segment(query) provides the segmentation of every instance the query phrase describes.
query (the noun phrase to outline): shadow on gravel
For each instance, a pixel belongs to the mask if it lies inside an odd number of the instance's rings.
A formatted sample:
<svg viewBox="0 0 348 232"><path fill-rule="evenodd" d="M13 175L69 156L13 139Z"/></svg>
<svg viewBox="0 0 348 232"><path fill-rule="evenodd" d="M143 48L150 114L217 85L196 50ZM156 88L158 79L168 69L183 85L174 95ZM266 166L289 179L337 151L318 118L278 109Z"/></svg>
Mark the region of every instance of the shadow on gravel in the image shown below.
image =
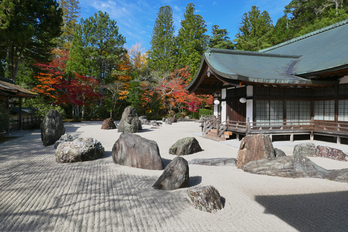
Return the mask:
<svg viewBox="0 0 348 232"><path fill-rule="evenodd" d="M198 185L202 182L202 177L200 176L191 176L190 178L189 176L190 187L192 187Z"/></svg>
<svg viewBox="0 0 348 232"><path fill-rule="evenodd" d="M256 196L255 200L265 208L265 213L269 214L273 214L299 231L347 231L348 223L348 209L347 205L348 201L348 191L344 191L340 192L322 193L313 194L291 195L260 196Z"/></svg>

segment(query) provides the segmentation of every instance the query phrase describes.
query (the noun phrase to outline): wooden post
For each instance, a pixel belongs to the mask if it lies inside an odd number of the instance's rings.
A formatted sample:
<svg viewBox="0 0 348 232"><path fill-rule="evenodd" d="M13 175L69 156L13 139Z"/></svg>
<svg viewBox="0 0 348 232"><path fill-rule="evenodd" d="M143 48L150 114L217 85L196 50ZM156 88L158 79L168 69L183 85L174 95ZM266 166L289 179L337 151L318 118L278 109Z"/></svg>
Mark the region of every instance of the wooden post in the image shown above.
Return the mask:
<svg viewBox="0 0 348 232"><path fill-rule="evenodd" d="M19 128L22 132L23 128L23 126L22 123L23 125L22 120L22 97L20 97L19 100Z"/></svg>
<svg viewBox="0 0 348 232"><path fill-rule="evenodd" d="M341 140L340 136L337 136L337 144L341 144Z"/></svg>
<svg viewBox="0 0 348 232"><path fill-rule="evenodd" d="M219 119L217 119L216 122L216 127L217 131L216 134L216 138L219 139L219 127L220 127L219 123Z"/></svg>
<svg viewBox="0 0 348 232"><path fill-rule="evenodd" d="M313 131L311 131L310 138L311 141L315 140L314 139L314 135Z"/></svg>

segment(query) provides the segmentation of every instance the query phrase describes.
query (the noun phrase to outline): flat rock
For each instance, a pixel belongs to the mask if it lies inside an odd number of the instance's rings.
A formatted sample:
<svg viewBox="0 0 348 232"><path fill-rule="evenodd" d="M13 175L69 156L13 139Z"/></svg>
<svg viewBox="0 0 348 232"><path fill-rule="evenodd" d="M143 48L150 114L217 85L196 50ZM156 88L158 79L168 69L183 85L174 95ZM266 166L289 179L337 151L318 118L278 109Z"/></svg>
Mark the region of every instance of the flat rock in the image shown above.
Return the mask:
<svg viewBox="0 0 348 232"><path fill-rule="evenodd" d="M316 147L314 143L303 143L295 145L293 152L293 155L300 155L308 157L315 157L316 155Z"/></svg>
<svg viewBox="0 0 348 232"><path fill-rule="evenodd" d="M270 136L261 134L256 134L258 135L248 135L243 138L240 144L240 147L238 152L237 163L237 168L241 168L246 164L251 161L263 159L274 158L275 154L274 150Z"/></svg>
<svg viewBox="0 0 348 232"><path fill-rule="evenodd" d="M197 165L214 166L236 166L236 159L234 158L213 158L209 159L195 159L188 161L188 164L191 165Z"/></svg>
<svg viewBox="0 0 348 232"><path fill-rule="evenodd" d="M191 154L201 151L202 151L202 149L199 144L199 143L196 138L192 137L187 137L179 140L172 145L169 150L169 154L171 154L179 156Z"/></svg>
<svg viewBox="0 0 348 232"><path fill-rule="evenodd" d="M251 173L264 175L284 177L295 178L304 178L302 177L311 178L315 178L326 179L343 182L348 182L348 169L334 170L327 170L321 167L302 155L298 155L294 156L289 156L281 157L273 159L266 159L254 161L249 162L248 164L244 165L243 170Z"/></svg>
<svg viewBox="0 0 348 232"><path fill-rule="evenodd" d="M78 138L76 137L75 137L69 134L65 134L63 135L54 143L54 147L55 149L57 148L59 144L66 142L70 142Z"/></svg>
<svg viewBox="0 0 348 232"><path fill-rule="evenodd" d="M211 186L202 186L197 187L192 187L187 190L189 200L195 208L205 212L214 213L218 210L220 210L223 208L223 204L221 200L221 197L218 191L215 187Z"/></svg>
<svg viewBox="0 0 348 232"><path fill-rule="evenodd" d="M316 154L319 158L320 157L328 158L341 161L347 161L348 159L347 154L346 154L341 150L333 148L326 146L324 146L318 145L316 150Z"/></svg>
<svg viewBox="0 0 348 232"><path fill-rule="evenodd" d="M113 161L117 164L133 167L145 169L156 170L163 170L164 167L162 161L157 143L153 140L149 140L138 135L130 133L122 133L118 139L113 146L112 151L112 155Z"/></svg>
<svg viewBox="0 0 348 232"><path fill-rule="evenodd" d="M159 178L154 184L152 187L155 189L166 190L174 190L180 188L189 187L189 168L188 163L184 158L180 157L176 157L171 161L163 171L162 175Z"/></svg>
<svg viewBox="0 0 348 232"><path fill-rule="evenodd" d="M65 129L62 118L61 117L58 111L54 110L50 110L46 115L43 120L40 126L41 130L41 136L42 142L44 146L48 146L54 144L61 136L65 134Z"/></svg>
<svg viewBox="0 0 348 232"><path fill-rule="evenodd" d="M120 122L118 126L118 132L133 133L135 133L141 130L142 130L142 126L141 122L138 117L136 111L133 107L129 106L127 107L126 107L122 115L121 121Z"/></svg>
<svg viewBox="0 0 348 232"><path fill-rule="evenodd" d="M102 125L101 129L105 129L107 130L111 129L115 129L117 128L115 123L113 119L112 118L108 118L104 120Z"/></svg>
<svg viewBox="0 0 348 232"><path fill-rule="evenodd" d="M101 144L100 142L95 139L91 138L78 138L70 142L66 142L59 144L57 148L55 153L56 159L57 162L62 163L66 163L86 161L93 160L100 158L104 155L104 148Z"/></svg>

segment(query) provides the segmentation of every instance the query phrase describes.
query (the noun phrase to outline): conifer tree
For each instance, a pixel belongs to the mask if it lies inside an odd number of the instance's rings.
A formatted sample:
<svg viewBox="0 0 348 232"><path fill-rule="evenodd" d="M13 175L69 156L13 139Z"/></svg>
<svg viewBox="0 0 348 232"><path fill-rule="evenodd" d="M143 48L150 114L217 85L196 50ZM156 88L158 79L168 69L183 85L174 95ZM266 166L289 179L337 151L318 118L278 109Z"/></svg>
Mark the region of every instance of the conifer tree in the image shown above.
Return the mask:
<svg viewBox="0 0 348 232"><path fill-rule="evenodd" d="M27 66L33 66L34 62L48 62L51 57L51 51L56 45L53 40L61 35L62 17L62 12L56 0L44 0L40 1L34 0L23 0L19 1L15 0L3 0L1 3L1 7L5 6L6 10L0 16L4 23L0 32L0 66L3 66L5 71L5 76L15 81L17 76L18 70L20 65L20 61Z"/></svg>
<svg viewBox="0 0 348 232"><path fill-rule="evenodd" d="M248 13L244 13L242 20L239 27L239 30L234 41L237 42L236 47L238 50L255 51L268 47L272 45L267 39L267 33L270 32L273 27L272 21L267 11L261 12L258 7L252 5L252 9Z"/></svg>
<svg viewBox="0 0 348 232"><path fill-rule="evenodd" d="M234 49L234 45L228 36L228 33L226 29L219 29L219 26L217 25L213 25L212 28L212 35L210 38L209 43L209 47L211 48L230 49Z"/></svg>
<svg viewBox="0 0 348 232"><path fill-rule="evenodd" d="M63 11L63 21L62 34L59 39L59 44L61 48L69 50L70 49L73 38L74 31L77 23L77 19L80 15L80 11L79 2L78 0L59 0L59 4Z"/></svg>
<svg viewBox="0 0 348 232"><path fill-rule="evenodd" d="M178 49L179 67L190 67L190 74L194 77L199 67L204 50L207 48L208 36L204 33L207 31L205 22L202 16L194 13L195 9L195 4L191 3L187 5L186 10L184 17L185 19L181 21L181 27L178 33L177 41Z"/></svg>
<svg viewBox="0 0 348 232"><path fill-rule="evenodd" d="M162 6L159 10L157 18L153 29L151 43L151 47L148 53L148 65L150 69L163 73L169 72L173 71L176 65L175 42L174 31L173 18L173 14L172 10L170 6Z"/></svg>

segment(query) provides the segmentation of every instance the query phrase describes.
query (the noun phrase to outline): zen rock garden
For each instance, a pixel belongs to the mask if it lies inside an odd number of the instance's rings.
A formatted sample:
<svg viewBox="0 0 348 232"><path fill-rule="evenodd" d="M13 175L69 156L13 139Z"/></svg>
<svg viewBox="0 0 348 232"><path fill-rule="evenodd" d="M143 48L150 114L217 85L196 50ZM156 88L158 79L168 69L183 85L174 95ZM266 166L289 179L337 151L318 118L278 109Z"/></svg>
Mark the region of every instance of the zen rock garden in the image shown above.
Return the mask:
<svg viewBox="0 0 348 232"><path fill-rule="evenodd" d="M217 189L212 186L196 186L190 188L189 165L224 166L231 166L255 174L294 178L311 177L344 182L348 182L348 169L334 170L327 170L312 162L308 157L323 157L347 162L348 158L344 152L334 148L322 146L316 146L312 143L305 143L294 146L293 156L288 156L281 150L273 147L272 141L268 135L249 135L245 137L241 141L237 159L229 157L224 158L192 159L188 161L182 157L203 151L197 139L193 137L188 137L177 140L170 148L168 153L177 156L165 167L163 163L158 145L155 141L144 138L134 133L141 130L143 125L159 126L159 122L149 122L145 116L138 117L133 107L127 107L124 111L118 127L112 118L104 120L101 129L109 130L117 128L121 134L112 147L112 159L115 164L137 168L163 171L152 186L156 190L175 190L181 188L187 188L187 198L196 209L206 212L213 213L223 208L223 201ZM44 146L48 146L54 144L56 160L59 163L68 163L94 160L103 157L105 149L100 142L92 138L78 138L68 134L64 134L65 130L62 120L58 112L53 110L47 114L41 126L41 135ZM165 119L166 124L170 124L175 121L175 117Z"/></svg>

